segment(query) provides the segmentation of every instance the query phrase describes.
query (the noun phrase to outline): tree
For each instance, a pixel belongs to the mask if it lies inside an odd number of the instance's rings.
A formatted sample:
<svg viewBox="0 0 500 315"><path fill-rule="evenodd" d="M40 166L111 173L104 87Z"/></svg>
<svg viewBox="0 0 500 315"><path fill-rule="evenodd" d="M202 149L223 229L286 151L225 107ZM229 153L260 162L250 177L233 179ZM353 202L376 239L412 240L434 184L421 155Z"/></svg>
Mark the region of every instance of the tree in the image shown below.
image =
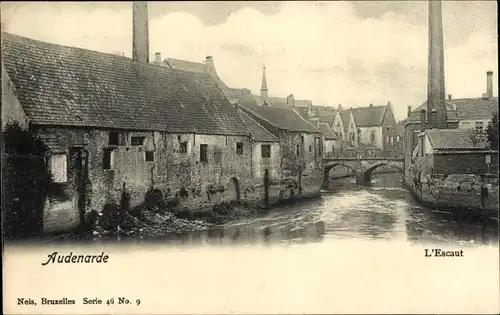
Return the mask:
<svg viewBox="0 0 500 315"><path fill-rule="evenodd" d="M44 155L46 148L42 141L34 136L28 131L21 129L19 125L15 123L7 125L2 134L2 226L5 237L9 239L13 238L34 236L42 232L43 222L43 209L51 181L51 174L45 166Z"/></svg>
<svg viewBox="0 0 500 315"><path fill-rule="evenodd" d="M499 128L498 114L494 114L491 122L490 122L486 131L487 135L487 138L491 149L496 150L498 150L499 146L499 140L498 136Z"/></svg>

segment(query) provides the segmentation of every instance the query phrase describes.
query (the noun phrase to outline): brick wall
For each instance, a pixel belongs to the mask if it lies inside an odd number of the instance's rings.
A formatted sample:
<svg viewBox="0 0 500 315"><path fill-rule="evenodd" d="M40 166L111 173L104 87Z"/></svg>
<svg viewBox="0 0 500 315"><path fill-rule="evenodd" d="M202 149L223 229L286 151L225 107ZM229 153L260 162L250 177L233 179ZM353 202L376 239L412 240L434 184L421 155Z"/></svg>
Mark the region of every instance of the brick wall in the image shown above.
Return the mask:
<svg viewBox="0 0 500 315"><path fill-rule="evenodd" d="M488 172L488 167L485 161L485 153L462 153L458 154L433 154L434 166L434 173L439 174L483 174ZM492 163L490 169L491 173L498 173L498 153L492 155Z"/></svg>

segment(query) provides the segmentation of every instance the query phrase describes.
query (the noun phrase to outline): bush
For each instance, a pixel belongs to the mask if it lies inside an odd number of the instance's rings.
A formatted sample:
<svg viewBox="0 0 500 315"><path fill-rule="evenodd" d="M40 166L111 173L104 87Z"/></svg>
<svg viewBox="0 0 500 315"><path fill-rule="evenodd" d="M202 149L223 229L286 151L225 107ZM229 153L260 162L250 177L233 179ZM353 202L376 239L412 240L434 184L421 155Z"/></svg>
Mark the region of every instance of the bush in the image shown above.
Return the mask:
<svg viewBox="0 0 500 315"><path fill-rule="evenodd" d="M18 124L9 124L3 133L2 172L2 225L6 239L35 236L41 233L43 229L43 212L45 203L52 180L50 173L45 165L44 155L45 147L42 141L36 138L28 131L22 130Z"/></svg>

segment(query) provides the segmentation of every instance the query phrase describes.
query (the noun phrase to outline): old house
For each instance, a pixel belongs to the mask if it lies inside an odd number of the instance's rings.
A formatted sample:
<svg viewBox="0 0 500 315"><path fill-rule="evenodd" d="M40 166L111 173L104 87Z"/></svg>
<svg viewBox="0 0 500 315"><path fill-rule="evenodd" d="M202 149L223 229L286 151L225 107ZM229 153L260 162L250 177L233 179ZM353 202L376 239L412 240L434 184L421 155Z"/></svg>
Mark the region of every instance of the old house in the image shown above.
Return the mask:
<svg viewBox="0 0 500 315"><path fill-rule="evenodd" d="M383 154L387 156L391 156L396 155L397 146L396 146L394 141L397 135L396 132L396 126L397 124L393 112L392 106L389 102L387 105L377 106L371 105L368 107L355 108L351 109L356 124L359 129L359 145L368 147L375 148L381 151L379 154Z"/></svg>
<svg viewBox="0 0 500 315"><path fill-rule="evenodd" d="M255 180L262 180L266 168L272 180L279 180L285 177L298 176L298 167L305 177L312 178L312 171L317 169L324 149L323 139L319 129L310 123L299 115L301 109L309 110L310 102L306 104L300 101L295 100L293 93L285 98L273 98L267 96L267 84L264 68L261 90L261 98L252 95L249 89L230 88L218 77L213 57L207 57L204 63L200 63L170 58L164 59L164 64L169 67L197 73L209 73L215 80L221 89L234 106L239 108L250 132L254 142L253 151L252 173ZM296 107L297 103L304 106Z"/></svg>
<svg viewBox="0 0 500 315"><path fill-rule="evenodd" d="M484 214L498 217L498 151L490 150L484 135L478 134L473 129L428 129L419 133L417 137L417 144L412 154L410 166L407 170L407 176L413 180L406 183L417 195L423 201L445 206L453 205L467 211L478 209ZM487 196L482 195L481 191L486 188Z"/></svg>
<svg viewBox="0 0 500 315"><path fill-rule="evenodd" d="M320 122L319 127L324 139L323 157L332 158L339 155L340 151L340 142L336 133L332 129L329 124L324 122Z"/></svg>
<svg viewBox="0 0 500 315"><path fill-rule="evenodd" d="M299 114L292 110L272 107L268 106L241 106L242 110L256 121L272 134L278 138L280 142L281 154L281 170L283 178L296 178L298 183L299 189L311 192L319 192L321 181L323 146L323 140L320 130L300 116Z"/></svg>
<svg viewBox="0 0 500 315"><path fill-rule="evenodd" d="M432 169L434 174L474 174L478 175L497 172L498 164L498 153L488 149L488 143L484 136L476 134L473 130L453 129L445 129L441 130L435 129L430 129L419 134L417 138L418 142L413 153L413 159L423 158L428 167Z"/></svg>
<svg viewBox="0 0 500 315"><path fill-rule="evenodd" d="M498 97L493 97L492 78L493 72L489 71L486 74L487 92L480 97L472 98L454 99L449 95L445 102L446 108L446 121L448 129L472 129L479 133L484 132L492 118L494 114L498 114ZM411 163L411 156L417 144L417 138L421 131L427 126L434 122L428 122L428 112L427 101L422 104L413 110L409 106L408 111L408 116L405 121L404 134L404 144L405 168L407 169ZM436 112L431 113L436 116Z"/></svg>
<svg viewBox="0 0 500 315"><path fill-rule="evenodd" d="M153 189L161 191L164 196L177 196L187 206L199 206L239 198L241 189L250 184L252 151L249 131L237 109L232 105L210 75L173 69L148 63L147 9L134 5L134 13L143 18L134 19L133 59L117 55L48 43L2 32L2 72L6 79L2 78L2 90L10 97L2 99L2 105L12 109L12 117L28 121L29 130L45 141L48 150L47 163L53 175L53 183L62 192L47 199L44 222L46 231L75 227L81 222L81 214L93 210L101 211L106 204L119 203L124 195L128 196L131 207L143 202L145 194Z"/></svg>
<svg viewBox="0 0 500 315"><path fill-rule="evenodd" d="M281 179L281 155L279 139L274 135L272 134L261 125L242 110L239 111L251 135L252 145L251 149L252 157L251 173L256 182L262 183L267 172L270 179L277 181Z"/></svg>

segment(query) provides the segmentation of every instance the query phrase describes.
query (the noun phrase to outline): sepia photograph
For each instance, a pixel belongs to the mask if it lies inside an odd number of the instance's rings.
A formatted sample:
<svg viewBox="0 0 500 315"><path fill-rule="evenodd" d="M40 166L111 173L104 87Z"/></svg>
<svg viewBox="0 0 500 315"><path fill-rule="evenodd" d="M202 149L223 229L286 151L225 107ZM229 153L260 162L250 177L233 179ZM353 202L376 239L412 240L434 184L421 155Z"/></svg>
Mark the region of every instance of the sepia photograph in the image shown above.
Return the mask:
<svg viewBox="0 0 500 315"><path fill-rule="evenodd" d="M1 140L3 296L4 314L242 314L325 313L332 314L433 313L494 314L500 312L498 121L498 60L497 3L493 1L215 1L35 2L1 1L2 134Z"/></svg>

